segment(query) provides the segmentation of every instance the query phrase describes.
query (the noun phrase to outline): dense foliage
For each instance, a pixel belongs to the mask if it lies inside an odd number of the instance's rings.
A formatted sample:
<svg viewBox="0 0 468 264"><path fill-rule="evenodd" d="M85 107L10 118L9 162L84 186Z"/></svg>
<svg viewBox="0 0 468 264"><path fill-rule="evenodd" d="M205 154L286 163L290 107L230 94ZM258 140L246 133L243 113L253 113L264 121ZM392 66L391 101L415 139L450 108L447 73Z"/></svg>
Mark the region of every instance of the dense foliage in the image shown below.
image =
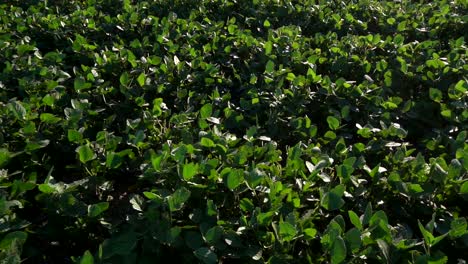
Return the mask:
<svg viewBox="0 0 468 264"><path fill-rule="evenodd" d="M467 1L408 1L349 0L345 1L294 0L247 1L223 0L175 1L85 0L7 0L0 3L0 263L154 263L170 258L173 263L454 263L466 261L468 248L468 134Z"/></svg>

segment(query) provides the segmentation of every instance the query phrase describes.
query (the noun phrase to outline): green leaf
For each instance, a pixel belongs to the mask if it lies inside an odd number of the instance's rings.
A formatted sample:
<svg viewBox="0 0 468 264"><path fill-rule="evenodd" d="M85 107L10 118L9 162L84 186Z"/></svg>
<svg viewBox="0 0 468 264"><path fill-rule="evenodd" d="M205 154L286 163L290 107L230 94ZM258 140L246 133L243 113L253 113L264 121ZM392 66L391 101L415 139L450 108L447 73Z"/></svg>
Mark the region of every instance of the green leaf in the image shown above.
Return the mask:
<svg viewBox="0 0 468 264"><path fill-rule="evenodd" d="M42 113L40 116L40 120L45 123L52 124L53 124L57 123L61 121L61 118L55 116L55 115L48 113Z"/></svg>
<svg viewBox="0 0 468 264"><path fill-rule="evenodd" d="M279 224L279 234L283 241L288 242L294 239L295 236L297 232L296 228L288 222L283 222Z"/></svg>
<svg viewBox="0 0 468 264"><path fill-rule="evenodd" d="M82 140L83 138L82 133L81 133L78 131L71 129L69 129L67 133L68 139L71 142L78 142Z"/></svg>
<svg viewBox="0 0 468 264"><path fill-rule="evenodd" d="M76 151L79 155L79 158L82 163L85 163L96 158L96 156L93 150L87 145L82 145L84 146L79 146L76 150Z"/></svg>
<svg viewBox="0 0 468 264"><path fill-rule="evenodd" d="M26 232L18 231L14 231L5 235L3 238L0 242L0 249L3 250L8 250L15 242L19 244L20 245L24 244L26 242L28 235Z"/></svg>
<svg viewBox="0 0 468 264"><path fill-rule="evenodd" d="M272 60L269 60L266 65L265 69L265 73L269 73L270 74L274 72L275 64Z"/></svg>
<svg viewBox="0 0 468 264"><path fill-rule="evenodd" d="M328 140L334 140L336 138L336 134L332 131L328 131L324 134L324 138Z"/></svg>
<svg viewBox="0 0 468 264"><path fill-rule="evenodd" d="M263 225L261 226L266 226L270 225L273 218L275 214L275 212L269 211L270 212L261 213L257 215L257 220L258 224Z"/></svg>
<svg viewBox="0 0 468 264"><path fill-rule="evenodd" d="M263 27L269 28L271 25L269 21L267 20L265 20L263 24L265 26Z"/></svg>
<svg viewBox="0 0 468 264"><path fill-rule="evenodd" d="M214 141L208 138L204 137L202 138L201 139L200 144L205 147L210 147L208 148L214 147L217 145L213 142Z"/></svg>
<svg viewBox="0 0 468 264"><path fill-rule="evenodd" d="M354 212L350 210L348 211L348 215L352 224L357 228L362 231L363 227L358 215Z"/></svg>
<svg viewBox="0 0 468 264"><path fill-rule="evenodd" d="M46 139L47 140L34 141L28 142L25 148L26 153L27 152L31 152L38 149L46 147L50 142L50 140Z"/></svg>
<svg viewBox="0 0 468 264"><path fill-rule="evenodd" d="M99 202L101 203L91 204L93 205L88 205L88 216L92 218L94 218L98 216L109 208L109 203L107 202Z"/></svg>
<svg viewBox="0 0 468 264"><path fill-rule="evenodd" d="M146 77L145 73L143 71L137 78L138 85L139 84L142 88L145 85Z"/></svg>
<svg viewBox="0 0 468 264"><path fill-rule="evenodd" d="M209 216L216 216L218 214L218 210L216 204L212 201L214 200L208 199L207 201L206 210L206 214Z"/></svg>
<svg viewBox="0 0 468 264"><path fill-rule="evenodd" d="M370 202L369 202L366 207L364 214L363 213L361 222L363 226L369 225L368 224L372 216L372 206Z"/></svg>
<svg viewBox="0 0 468 264"><path fill-rule="evenodd" d="M77 91L79 91L91 88L92 86L92 84L91 83L87 83L82 77L79 77L74 80L74 89Z"/></svg>
<svg viewBox="0 0 468 264"><path fill-rule="evenodd" d="M120 234L104 241L103 245L104 259L114 255L128 255L129 251L130 253L136 245L138 241L137 233L127 229L127 230Z"/></svg>
<svg viewBox="0 0 468 264"><path fill-rule="evenodd" d="M318 232L317 229L313 228L307 228L303 230L304 234L308 237L314 239Z"/></svg>
<svg viewBox="0 0 468 264"><path fill-rule="evenodd" d="M245 212L250 212L254 209L254 205L252 201L250 199L246 198L242 198L239 203L239 207Z"/></svg>
<svg viewBox="0 0 468 264"><path fill-rule="evenodd" d="M204 247L201 247L194 251L195 256L206 264L216 264L218 261L217 256L213 251L208 248Z"/></svg>
<svg viewBox="0 0 468 264"><path fill-rule="evenodd" d="M460 194L466 195L467 193L468 195L468 181L465 181L460 187Z"/></svg>
<svg viewBox="0 0 468 264"><path fill-rule="evenodd" d="M436 102L441 102L443 98L443 94L442 93L439 89L431 88L429 90L429 94L431 99Z"/></svg>
<svg viewBox="0 0 468 264"><path fill-rule="evenodd" d="M92 254L91 254L89 250L86 250L79 263L80 264L94 264L94 258Z"/></svg>
<svg viewBox="0 0 468 264"><path fill-rule="evenodd" d="M160 155L152 154L151 157L151 162L153 167L156 171L160 171L161 169L161 162L163 158L163 156L161 153Z"/></svg>
<svg viewBox="0 0 468 264"><path fill-rule="evenodd" d="M2 168L7 165L7 164L12 156L8 149L4 148L0 148L0 168Z"/></svg>
<svg viewBox="0 0 468 264"><path fill-rule="evenodd" d="M451 237L460 237L468 233L467 228L467 222L465 218L461 217L460 218L454 219L451 223L450 227L450 231L449 233Z"/></svg>
<svg viewBox="0 0 468 264"><path fill-rule="evenodd" d="M212 245L219 241L223 235L223 230L222 228L218 226L215 226L211 228L205 233L205 236L204 236L207 243Z"/></svg>
<svg viewBox="0 0 468 264"><path fill-rule="evenodd" d="M44 96L42 100L42 103L43 101L45 105L49 106L53 106L55 101L55 98L53 97L49 94L48 94Z"/></svg>
<svg viewBox="0 0 468 264"><path fill-rule="evenodd" d="M168 198L168 200L169 208L171 212L179 210L183 207L184 203L188 200L191 194L191 193L187 188L183 187L182 187L178 189Z"/></svg>
<svg viewBox="0 0 468 264"><path fill-rule="evenodd" d="M361 236L361 230L360 232L357 228L353 228L351 229L345 233L345 240L348 247L351 251L354 251L360 248L362 243Z"/></svg>
<svg viewBox="0 0 468 264"><path fill-rule="evenodd" d="M129 74L126 72L124 72L120 77L119 79L120 83L124 86L128 86L129 82Z"/></svg>
<svg viewBox="0 0 468 264"><path fill-rule="evenodd" d="M38 189L43 193L49 194L52 193L53 193L57 190L54 187L48 184L45 183L43 184L38 185Z"/></svg>
<svg viewBox="0 0 468 264"><path fill-rule="evenodd" d="M212 113L212 105L210 104L205 104L200 110L200 117L202 118L206 118L211 117Z"/></svg>
<svg viewBox="0 0 468 264"><path fill-rule="evenodd" d="M346 258L347 253L345 241L339 236L338 236L334 239L333 244L330 252L331 258L331 263L334 264L343 263Z"/></svg>
<svg viewBox="0 0 468 264"><path fill-rule="evenodd" d="M199 165L194 163L183 164L183 171L182 175L184 180L189 181L195 176L198 172Z"/></svg>
<svg viewBox="0 0 468 264"><path fill-rule="evenodd" d="M226 179L226 185L230 190L234 190L236 188L244 181L243 172L242 170L231 170L227 176Z"/></svg>
<svg viewBox="0 0 468 264"><path fill-rule="evenodd" d="M15 100L15 101L9 103L9 107L10 111L14 113L14 114L17 119L24 120L26 117L27 113L26 109L21 102Z"/></svg>
<svg viewBox="0 0 468 264"><path fill-rule="evenodd" d="M115 169L121 166L123 159L121 156L114 152L108 152L106 156L106 165L108 168Z"/></svg>
<svg viewBox="0 0 468 264"><path fill-rule="evenodd" d="M327 122L330 128L330 129L335 130L339 128L340 122L336 117L332 116L328 116L327 118Z"/></svg>
<svg viewBox="0 0 468 264"><path fill-rule="evenodd" d="M267 55L271 54L273 46L273 45L271 41L267 41L264 46L265 52L266 56Z"/></svg>
<svg viewBox="0 0 468 264"><path fill-rule="evenodd" d="M425 242L427 246L432 246L432 244L434 240L434 236L428 231L425 228L418 219L418 225L421 232L423 236Z"/></svg>
<svg viewBox="0 0 468 264"><path fill-rule="evenodd" d="M342 198L345 189L344 185L339 185L334 188L328 192L325 193L322 197L320 202L321 206L330 211L339 209L340 208L345 204L345 202Z"/></svg>
<svg viewBox="0 0 468 264"><path fill-rule="evenodd" d="M450 118L448 119L452 118L452 111L448 109L446 110L441 111L441 115L446 118Z"/></svg>

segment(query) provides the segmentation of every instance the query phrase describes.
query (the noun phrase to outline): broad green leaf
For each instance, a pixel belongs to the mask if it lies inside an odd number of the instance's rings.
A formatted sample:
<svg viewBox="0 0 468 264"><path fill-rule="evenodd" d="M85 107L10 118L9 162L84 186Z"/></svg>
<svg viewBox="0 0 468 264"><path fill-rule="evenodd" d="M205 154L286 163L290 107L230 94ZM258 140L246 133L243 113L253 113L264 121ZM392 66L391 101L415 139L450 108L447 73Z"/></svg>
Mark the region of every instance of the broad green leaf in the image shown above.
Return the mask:
<svg viewBox="0 0 468 264"><path fill-rule="evenodd" d="M45 123L52 124L53 124L57 123L61 121L61 118L55 116L55 115L48 113L42 113L40 116L40 120Z"/></svg>
<svg viewBox="0 0 468 264"><path fill-rule="evenodd" d="M82 140L83 138L82 133L79 132L79 131L71 129L69 129L67 133L68 140L71 142L78 142Z"/></svg>
<svg viewBox="0 0 468 264"><path fill-rule="evenodd" d="M270 225L273 218L275 214L275 212L269 211L270 212L261 213L257 215L257 221L260 225L265 226L266 226Z"/></svg>
<svg viewBox="0 0 468 264"><path fill-rule="evenodd" d="M296 228L288 222L283 222L279 224L279 234L283 241L288 242L294 239L295 236L297 232Z"/></svg>
<svg viewBox="0 0 468 264"><path fill-rule="evenodd" d="M328 131L324 134L324 138L328 140L334 140L336 138L336 134L332 131Z"/></svg>
<svg viewBox="0 0 468 264"><path fill-rule="evenodd" d="M218 210L216 205L213 201L213 200L208 199L207 201L206 210L207 208L206 213L209 216L216 216L218 214Z"/></svg>
<svg viewBox="0 0 468 264"><path fill-rule="evenodd" d="M254 205L250 199L246 198L242 198L239 203L239 207L245 212L250 212L254 209Z"/></svg>
<svg viewBox="0 0 468 264"><path fill-rule="evenodd" d="M205 244L205 242L200 232L198 230L197 232L193 231L189 231L185 233L185 242L188 247L194 250L197 249Z"/></svg>
<svg viewBox="0 0 468 264"><path fill-rule="evenodd" d="M361 222L363 226L367 226L368 225L373 213L372 206L370 202L369 202L366 207L364 214L361 217Z"/></svg>
<svg viewBox="0 0 468 264"><path fill-rule="evenodd" d="M15 242L19 244L20 245L24 244L26 242L28 235L26 232L18 231L14 231L5 235L3 238L0 242L0 249L3 250L8 250Z"/></svg>
<svg viewBox="0 0 468 264"><path fill-rule="evenodd" d="M452 111L449 109L441 111L441 115L446 118L450 118L448 119L452 118Z"/></svg>
<svg viewBox="0 0 468 264"><path fill-rule="evenodd" d="M204 237L205 237L206 242L212 245L219 241L223 235L223 230L222 228L218 226L215 226L211 228L206 232Z"/></svg>
<svg viewBox="0 0 468 264"><path fill-rule="evenodd" d="M424 238L425 243L430 247L434 246L435 245L443 239L448 233L445 234L437 237L435 237L423 226L419 220L418 221L418 225L421 232Z"/></svg>
<svg viewBox="0 0 468 264"><path fill-rule="evenodd" d="M465 181L460 187L460 194L464 194L464 195L468 194L468 181Z"/></svg>
<svg viewBox="0 0 468 264"><path fill-rule="evenodd" d="M161 162L163 158L163 156L162 154L158 155L155 154L151 155L151 162L153 167L156 171L160 171L161 169Z"/></svg>
<svg viewBox="0 0 468 264"><path fill-rule="evenodd" d="M46 140L35 141L27 142L26 147L25 145L25 150L26 152L30 152L38 149L43 148L49 145L50 141L51 140L46 139Z"/></svg>
<svg viewBox="0 0 468 264"><path fill-rule="evenodd" d="M3 168L9 161L12 156L8 149L4 148L0 148L0 168Z"/></svg>
<svg viewBox="0 0 468 264"><path fill-rule="evenodd" d="M345 233L345 241L348 246L348 248L352 251L358 250L361 246L362 242L361 237L361 231L360 231L356 228L351 228L350 230Z"/></svg>
<svg viewBox="0 0 468 264"><path fill-rule="evenodd" d="M453 179L459 176L460 175L463 168L463 166L460 162L460 161L456 159L452 159L452 160L449 166L448 175L447 177L450 179Z"/></svg>
<svg viewBox="0 0 468 264"><path fill-rule="evenodd" d="M8 105L11 112L13 112L16 118L22 120L24 120L26 117L27 113L26 109L21 102L14 100L14 101L9 103Z"/></svg>
<svg viewBox="0 0 468 264"><path fill-rule="evenodd" d="M321 206L330 211L340 209L345 203L345 202L342 198L342 197L344 193L344 185L339 185L334 188L328 192L325 193L322 197L320 202Z"/></svg>
<svg viewBox="0 0 468 264"><path fill-rule="evenodd" d="M38 185L38 189L43 193L49 194L52 193L53 193L57 190L54 187L48 184L45 183L43 184Z"/></svg>
<svg viewBox="0 0 468 264"><path fill-rule="evenodd" d="M79 158L82 163L85 163L96 158L96 156L93 150L87 145L82 145L77 148L76 151L79 155Z"/></svg>
<svg viewBox="0 0 468 264"><path fill-rule="evenodd" d="M92 254L91 254L89 250L87 250L83 255L80 260L79 264L94 264L94 258Z"/></svg>
<svg viewBox="0 0 468 264"><path fill-rule="evenodd" d="M138 241L138 234L128 229L120 234L104 241L103 245L104 257L107 257L115 255L122 255L120 256L128 255L129 251L130 253L136 245Z"/></svg>
<svg viewBox="0 0 468 264"><path fill-rule="evenodd" d="M450 232L449 233L451 237L459 237L464 235L468 233L467 226L468 226L467 223L466 219L462 217L455 219L451 222L450 228Z"/></svg>
<svg viewBox="0 0 468 264"><path fill-rule="evenodd" d="M91 204L93 205L88 205L88 216L92 218L94 218L98 216L109 208L109 203L107 202L99 202L101 203Z"/></svg>
<svg viewBox="0 0 468 264"><path fill-rule="evenodd" d="M363 227L361 221L359 217L356 213L351 210L349 210L348 213L348 215L352 224L357 228L362 231Z"/></svg>
<svg viewBox="0 0 468 264"><path fill-rule="evenodd" d="M183 207L184 203L188 200L191 194L191 193L187 188L183 187L182 187L178 189L168 198L168 200L169 208L171 212L179 210Z"/></svg>
<svg viewBox="0 0 468 264"><path fill-rule="evenodd" d="M129 82L130 82L129 78L129 74L126 72L124 72L120 77L119 79L120 83L124 86L128 86Z"/></svg>
<svg viewBox="0 0 468 264"><path fill-rule="evenodd" d="M153 200L160 198L160 196L154 193L150 192L143 192L143 195L148 198L148 199Z"/></svg>
<svg viewBox="0 0 468 264"><path fill-rule="evenodd" d="M48 94L44 96L42 100L42 103L43 101L45 105L49 106L53 106L55 101L55 98L53 97L49 94Z"/></svg>
<svg viewBox="0 0 468 264"><path fill-rule="evenodd" d="M311 238L315 238L315 235L316 237L318 231L316 230L318 229L312 228L307 228L303 230L304 234L308 237Z"/></svg>
<svg viewBox="0 0 468 264"><path fill-rule="evenodd" d="M217 145L213 142L214 141L208 138L204 137L202 138L201 139L200 144L205 147L210 147L208 148L214 147Z"/></svg>
<svg viewBox="0 0 468 264"><path fill-rule="evenodd" d="M330 128L330 129L335 130L339 128L340 122L336 117L332 116L328 116L327 118L327 122Z"/></svg>
<svg viewBox="0 0 468 264"><path fill-rule="evenodd" d="M244 180L243 171L241 170L231 170L227 176L226 179L226 186L231 190L233 190L239 186Z"/></svg>
<svg viewBox="0 0 468 264"><path fill-rule="evenodd" d="M198 172L199 165L195 163L189 163L183 165L183 171L182 175L184 180L189 181L195 176Z"/></svg>
<svg viewBox="0 0 468 264"><path fill-rule="evenodd" d="M349 179L351 175L352 171L353 173L353 168L351 166L345 165L338 165L336 168L337 176L342 179Z"/></svg>
<svg viewBox="0 0 468 264"><path fill-rule="evenodd" d="M342 263L345 261L347 253L346 245L345 242L342 237L338 236L333 242L333 244L330 252L331 258L331 263L334 264Z"/></svg>
<svg viewBox="0 0 468 264"><path fill-rule="evenodd" d="M143 72L137 77L137 81L138 83L141 87L145 85L146 77L145 73Z"/></svg>
<svg viewBox="0 0 468 264"><path fill-rule="evenodd" d="M194 251L195 256L203 262L203 263L208 264L214 264L218 263L218 259L216 254L211 250L209 248L203 247L201 247Z"/></svg>
<svg viewBox="0 0 468 264"><path fill-rule="evenodd" d="M271 41L267 41L264 45L265 53L267 55L271 54L273 46L272 42Z"/></svg>
<svg viewBox="0 0 468 264"><path fill-rule="evenodd" d="M243 248L244 246L242 243L241 237L235 232L231 230L229 232L228 230L224 236L224 239L225 243L232 247L239 248Z"/></svg>
<svg viewBox="0 0 468 264"><path fill-rule="evenodd" d="M114 152L108 152L106 156L106 165L108 168L115 169L121 166L123 159L120 155Z"/></svg>
<svg viewBox="0 0 468 264"><path fill-rule="evenodd" d="M443 94L442 93L439 89L431 88L429 90L429 94L431 99L436 102L441 102L443 98Z"/></svg>
<svg viewBox="0 0 468 264"><path fill-rule="evenodd" d="M274 72L275 64L272 60L269 60L266 65L265 69L265 73L269 73L270 74Z"/></svg>
<svg viewBox="0 0 468 264"><path fill-rule="evenodd" d="M79 77L74 80L74 89L77 91L79 91L91 88L92 86L92 84L85 81L82 77Z"/></svg>
<svg viewBox="0 0 468 264"><path fill-rule="evenodd" d="M267 20L265 20L263 24L265 26L263 27L269 28L271 25L269 21Z"/></svg>
<svg viewBox="0 0 468 264"><path fill-rule="evenodd" d="M202 118L206 118L211 117L212 113L212 105L210 104L205 104L200 110L200 117Z"/></svg>

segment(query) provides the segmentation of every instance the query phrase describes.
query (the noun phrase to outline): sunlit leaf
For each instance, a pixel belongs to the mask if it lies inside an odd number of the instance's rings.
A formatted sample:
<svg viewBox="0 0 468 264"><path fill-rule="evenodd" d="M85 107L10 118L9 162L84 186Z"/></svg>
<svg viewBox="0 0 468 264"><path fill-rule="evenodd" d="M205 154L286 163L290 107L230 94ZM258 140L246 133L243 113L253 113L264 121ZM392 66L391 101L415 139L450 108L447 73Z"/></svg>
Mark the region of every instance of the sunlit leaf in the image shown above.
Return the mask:
<svg viewBox="0 0 468 264"><path fill-rule="evenodd" d="M107 202L99 202L101 203L93 204L88 206L88 216L93 218L98 216L108 209L109 207L109 203Z"/></svg>
<svg viewBox="0 0 468 264"><path fill-rule="evenodd" d="M87 145L82 145L84 146L79 146L76 150L76 152L79 154L79 158L82 163L85 163L96 158L96 155L92 149Z"/></svg>

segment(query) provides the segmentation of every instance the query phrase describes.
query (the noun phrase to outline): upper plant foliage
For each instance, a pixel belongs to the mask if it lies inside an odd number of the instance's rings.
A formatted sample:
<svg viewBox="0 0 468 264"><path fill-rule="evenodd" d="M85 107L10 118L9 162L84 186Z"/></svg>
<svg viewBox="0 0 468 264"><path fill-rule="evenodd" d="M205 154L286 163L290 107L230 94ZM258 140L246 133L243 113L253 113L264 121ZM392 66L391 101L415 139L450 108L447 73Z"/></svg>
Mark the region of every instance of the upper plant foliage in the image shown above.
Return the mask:
<svg viewBox="0 0 468 264"><path fill-rule="evenodd" d="M152 263L169 258L175 263L452 263L466 259L468 247L467 214L468 202L468 92L467 33L468 6L466 1L324 1L318 0L272 1L251 0L155 1L105 0L29 1L10 0L0 3L0 259L6 263Z"/></svg>

